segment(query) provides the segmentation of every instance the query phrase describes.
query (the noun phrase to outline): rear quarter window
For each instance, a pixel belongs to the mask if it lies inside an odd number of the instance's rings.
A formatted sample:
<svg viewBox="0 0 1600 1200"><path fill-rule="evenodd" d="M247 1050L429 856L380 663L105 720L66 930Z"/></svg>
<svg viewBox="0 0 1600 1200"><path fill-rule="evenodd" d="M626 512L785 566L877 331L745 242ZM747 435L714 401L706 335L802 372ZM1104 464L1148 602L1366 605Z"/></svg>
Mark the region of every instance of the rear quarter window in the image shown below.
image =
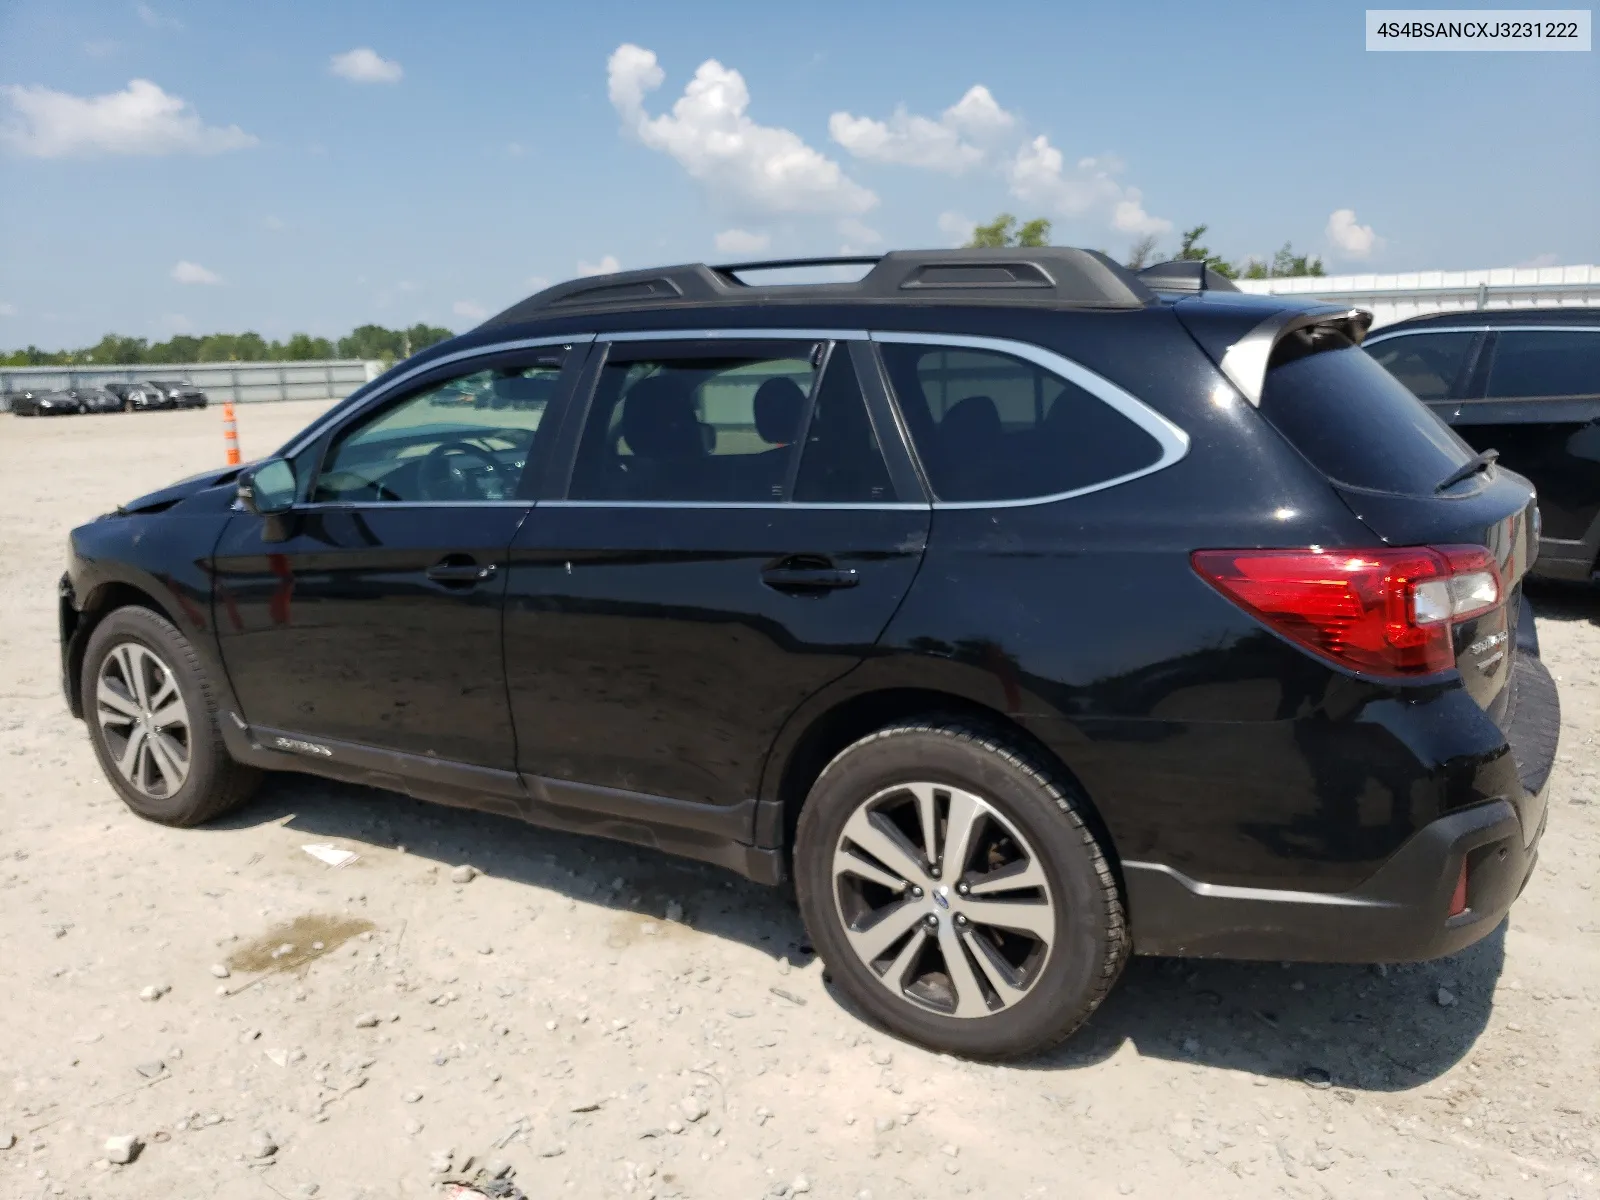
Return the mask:
<svg viewBox="0 0 1600 1200"><path fill-rule="evenodd" d="M1472 458L1473 452L1444 422L1368 354L1337 333L1296 331L1279 343L1267 374L1260 404L1261 414L1322 473L1339 484L1385 492L1416 495L1431 495L1438 483Z"/></svg>
<svg viewBox="0 0 1600 1200"><path fill-rule="evenodd" d="M880 344L883 361L917 453L937 500L968 503L1035 499L1092 488L1145 471L1161 461L1164 449L1153 435L1094 394L1030 361L995 350L893 342Z"/></svg>

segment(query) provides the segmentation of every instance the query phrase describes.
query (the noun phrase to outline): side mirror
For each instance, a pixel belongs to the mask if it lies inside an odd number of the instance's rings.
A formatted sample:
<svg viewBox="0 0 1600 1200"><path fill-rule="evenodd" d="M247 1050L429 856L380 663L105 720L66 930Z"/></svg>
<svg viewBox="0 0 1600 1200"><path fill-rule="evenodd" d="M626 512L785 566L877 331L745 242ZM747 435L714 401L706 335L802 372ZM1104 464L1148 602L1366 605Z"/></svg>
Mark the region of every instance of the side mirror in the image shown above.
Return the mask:
<svg viewBox="0 0 1600 1200"><path fill-rule="evenodd" d="M296 501L297 483L292 466L284 459L270 459L241 472L236 485L238 502L248 511L259 516L272 516L288 512Z"/></svg>

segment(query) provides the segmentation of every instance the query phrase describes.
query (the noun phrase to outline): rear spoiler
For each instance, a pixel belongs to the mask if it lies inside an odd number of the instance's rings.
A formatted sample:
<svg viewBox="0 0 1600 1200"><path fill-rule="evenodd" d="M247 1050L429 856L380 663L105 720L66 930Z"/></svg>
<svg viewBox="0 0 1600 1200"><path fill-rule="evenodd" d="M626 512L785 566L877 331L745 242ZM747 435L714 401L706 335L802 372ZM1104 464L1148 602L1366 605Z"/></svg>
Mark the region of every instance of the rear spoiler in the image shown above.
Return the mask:
<svg viewBox="0 0 1600 1200"><path fill-rule="evenodd" d="M1238 320L1246 315L1240 312L1209 312L1202 308L1191 308L1198 300L1182 300L1174 310L1231 383L1254 407L1260 404L1265 378L1275 349L1288 335L1305 330L1326 330L1337 333L1359 346L1371 326L1373 315L1369 311L1324 304L1303 305L1280 310L1239 332Z"/></svg>

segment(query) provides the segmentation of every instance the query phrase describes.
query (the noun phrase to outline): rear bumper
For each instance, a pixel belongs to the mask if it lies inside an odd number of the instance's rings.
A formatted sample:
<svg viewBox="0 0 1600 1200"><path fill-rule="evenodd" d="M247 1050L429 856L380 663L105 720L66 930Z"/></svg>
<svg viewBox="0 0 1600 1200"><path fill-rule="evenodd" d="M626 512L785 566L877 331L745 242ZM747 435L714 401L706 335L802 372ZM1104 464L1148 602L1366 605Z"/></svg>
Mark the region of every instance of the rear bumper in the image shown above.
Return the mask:
<svg viewBox="0 0 1600 1200"><path fill-rule="evenodd" d="M1213 885L1191 878L1165 864L1127 861L1122 864L1135 948L1137 953L1172 956L1339 962L1419 961L1456 953L1496 928L1531 877L1547 816L1547 794L1559 728L1559 703L1554 683L1541 662L1529 653L1518 657L1506 719L1507 738L1523 787L1519 793L1449 813L1418 830L1366 881L1351 891L1334 893ZM1451 903L1463 860L1468 864L1467 911L1451 917Z"/></svg>

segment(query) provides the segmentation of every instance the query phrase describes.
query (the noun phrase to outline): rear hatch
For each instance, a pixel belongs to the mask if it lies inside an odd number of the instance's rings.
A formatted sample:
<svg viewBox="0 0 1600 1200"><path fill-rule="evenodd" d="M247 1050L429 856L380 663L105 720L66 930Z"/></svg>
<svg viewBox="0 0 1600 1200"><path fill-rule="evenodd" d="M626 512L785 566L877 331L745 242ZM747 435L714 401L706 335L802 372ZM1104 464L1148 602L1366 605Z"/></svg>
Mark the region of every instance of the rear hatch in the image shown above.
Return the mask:
<svg viewBox="0 0 1600 1200"><path fill-rule="evenodd" d="M1502 718L1515 660L1523 578L1537 553L1534 490L1526 479L1483 460L1433 412L1357 346L1350 328L1309 325L1281 336L1270 353L1260 391L1260 413L1324 475L1344 502L1386 547L1433 547L1454 564L1483 560L1465 548L1486 552L1497 575L1498 595L1493 606L1472 605L1473 615L1452 624L1456 666L1470 695L1495 719Z"/></svg>

